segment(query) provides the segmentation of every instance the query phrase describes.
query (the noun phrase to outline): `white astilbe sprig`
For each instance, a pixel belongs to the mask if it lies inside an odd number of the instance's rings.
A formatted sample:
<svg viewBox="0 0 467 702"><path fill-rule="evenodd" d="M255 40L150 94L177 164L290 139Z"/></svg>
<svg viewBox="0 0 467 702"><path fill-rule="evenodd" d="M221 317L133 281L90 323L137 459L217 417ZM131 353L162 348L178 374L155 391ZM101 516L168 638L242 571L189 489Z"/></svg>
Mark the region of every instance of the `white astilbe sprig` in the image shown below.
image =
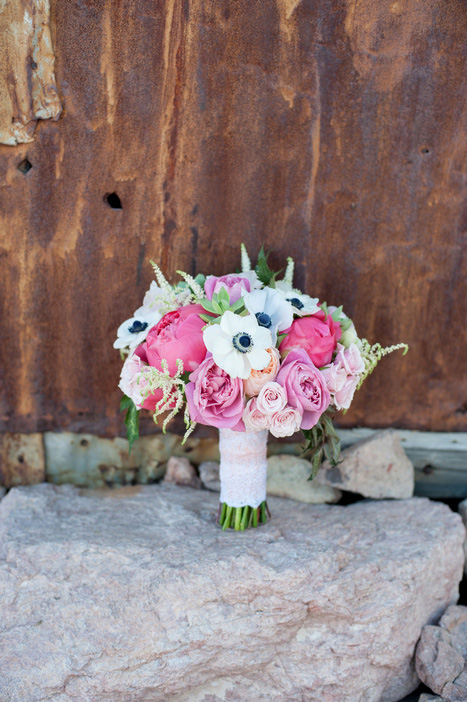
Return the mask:
<svg viewBox="0 0 467 702"><path fill-rule="evenodd" d="M206 297L203 287L189 274L183 271L178 270L177 272L184 280L193 293L196 301L202 299Z"/></svg>
<svg viewBox="0 0 467 702"><path fill-rule="evenodd" d="M247 272L251 270L251 263L246 247L244 243L242 243L241 246L241 266L242 272Z"/></svg>
<svg viewBox="0 0 467 702"><path fill-rule="evenodd" d="M291 286L293 285L294 265L294 261L292 257L288 257L287 260L287 265L283 280L285 283Z"/></svg>
<svg viewBox="0 0 467 702"><path fill-rule="evenodd" d="M361 341L361 350L360 352L365 365L365 369L361 376L357 386L357 390L360 388L363 382L374 370L381 359L385 356L397 350L404 349L403 355L405 355L409 349L408 344L402 343L388 347L383 347L378 343L371 345L364 337Z"/></svg>
<svg viewBox="0 0 467 702"><path fill-rule="evenodd" d="M156 405L153 417L156 423L159 416L166 412L170 412L163 421L162 430L165 434L167 425L175 416L185 403L184 419L186 430L182 443L183 444L194 429L197 423L191 420L188 406L186 403L184 394L185 386L185 382L182 377L183 373L183 362L180 358L176 360L177 371L174 375L170 375L167 360L162 358L161 362L162 370L152 367L148 368L144 374L144 379L145 385L143 394L146 398L157 390L162 390L163 395Z"/></svg>
<svg viewBox="0 0 467 702"><path fill-rule="evenodd" d="M187 287L172 286L167 280L160 269L158 265L151 261L151 264L154 270L157 282L162 291L161 295L156 298L156 301L162 314L194 303L200 298L205 298L204 289L188 274L180 271L176 271L184 278Z"/></svg>

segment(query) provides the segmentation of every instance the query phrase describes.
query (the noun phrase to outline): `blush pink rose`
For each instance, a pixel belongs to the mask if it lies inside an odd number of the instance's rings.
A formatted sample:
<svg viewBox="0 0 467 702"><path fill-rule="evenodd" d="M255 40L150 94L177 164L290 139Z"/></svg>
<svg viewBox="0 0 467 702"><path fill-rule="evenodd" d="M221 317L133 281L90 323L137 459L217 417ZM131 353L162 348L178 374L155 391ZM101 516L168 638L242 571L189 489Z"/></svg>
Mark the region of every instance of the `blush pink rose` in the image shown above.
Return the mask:
<svg viewBox="0 0 467 702"><path fill-rule="evenodd" d="M269 429L270 423L270 417L268 416L259 409L257 405L257 398L253 398L248 401L243 414L243 419L246 431L253 432Z"/></svg>
<svg viewBox="0 0 467 702"><path fill-rule="evenodd" d="M280 366L280 355L278 349L273 347L267 349L270 356L270 363L262 370L252 370L249 378L243 381L245 394L251 397L257 396L262 387L267 383L275 380Z"/></svg>
<svg viewBox="0 0 467 702"><path fill-rule="evenodd" d="M285 408L287 404L287 395L285 390L282 386L275 382L270 382L265 384L258 395L256 401L258 409L266 415L270 417L275 413Z"/></svg>
<svg viewBox="0 0 467 702"><path fill-rule="evenodd" d="M289 436L293 435L300 428L302 421L302 414L300 409L288 406L272 415L270 429L271 434L277 438Z"/></svg>
<svg viewBox="0 0 467 702"><path fill-rule="evenodd" d="M231 428L241 432L245 430L242 419L244 408L243 386L241 378L232 378L228 373L217 366L210 354L189 377L190 381L185 387L186 396L191 419L196 422L206 425L221 428Z"/></svg>
<svg viewBox="0 0 467 702"><path fill-rule="evenodd" d="M222 288L226 289L229 295L230 304L236 302L245 292L250 292L256 287L258 287L258 280L254 271L251 271L243 273L220 276L207 276L204 287L207 299L212 300L213 294L218 294Z"/></svg>
<svg viewBox="0 0 467 702"><path fill-rule="evenodd" d="M338 343L338 352L334 361L329 367L322 370L322 374L325 379L333 403L338 410L349 408L361 375L365 368L365 364L358 348L354 343L347 348Z"/></svg>
<svg viewBox="0 0 467 702"><path fill-rule="evenodd" d="M141 359L157 369L162 370L161 360L165 359L168 364L169 374L174 375L177 370L176 359L182 359L184 371L193 372L205 358L207 351L204 343L202 330L206 323L198 315L205 312L200 304L183 307L165 314L158 323L149 333L144 344L137 348L135 352Z"/></svg>
<svg viewBox="0 0 467 702"><path fill-rule="evenodd" d="M327 318L323 310L320 311L310 316L295 319L289 332L280 345L279 348L283 359L288 353L294 349L303 349L317 368L325 366L330 363L338 341L341 336L341 329L339 324L333 320L330 314Z"/></svg>
<svg viewBox="0 0 467 702"><path fill-rule="evenodd" d="M301 429L311 429L318 421L320 417L330 404L330 394L323 375L313 363L303 349L297 349L290 352L282 363L276 382L283 386L287 394L287 400L289 405L298 409L304 414L301 424Z"/></svg>
<svg viewBox="0 0 467 702"><path fill-rule="evenodd" d="M128 357L123 365L120 378L119 387L126 396L130 397L138 409L145 409L154 411L158 402L162 399L163 395L162 390L157 390L147 396L147 381L144 374L149 370L149 366L135 353Z"/></svg>

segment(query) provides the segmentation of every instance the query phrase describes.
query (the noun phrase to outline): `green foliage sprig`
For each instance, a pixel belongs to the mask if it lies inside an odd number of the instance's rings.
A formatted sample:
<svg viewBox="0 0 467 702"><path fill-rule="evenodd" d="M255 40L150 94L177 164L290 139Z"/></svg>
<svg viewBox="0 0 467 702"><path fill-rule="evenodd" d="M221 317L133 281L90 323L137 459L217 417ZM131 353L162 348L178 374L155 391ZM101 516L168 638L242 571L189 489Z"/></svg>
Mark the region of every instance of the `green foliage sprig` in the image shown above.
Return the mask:
<svg viewBox="0 0 467 702"><path fill-rule="evenodd" d="M200 314L199 317L208 323L220 323L221 317L226 311L230 311L234 313L240 314L245 310L243 299L241 298L231 305L229 295L225 288L221 288L219 293L214 293L211 300L204 299L200 301L203 308L211 314L209 315Z"/></svg>
<svg viewBox="0 0 467 702"><path fill-rule="evenodd" d="M309 457L312 465L312 471L309 480L314 480L318 471L324 458L327 458L333 466L338 465L340 456L341 446L340 439L334 427L332 420L332 416L327 410L320 418L317 424L309 430L303 430L306 442L304 449L304 453L310 453Z"/></svg>
<svg viewBox="0 0 467 702"><path fill-rule="evenodd" d="M127 410L124 422L127 430L127 437L129 444L129 454L131 453L131 449L134 443L139 437L139 411L133 401L127 396L125 394L121 401L120 406L121 411Z"/></svg>
<svg viewBox="0 0 467 702"><path fill-rule="evenodd" d="M266 254L264 250L264 246L262 246L258 255L258 260L255 269L256 274L261 283L266 286L275 287L275 282L276 278L282 271L273 272L270 268L267 262L270 252Z"/></svg>

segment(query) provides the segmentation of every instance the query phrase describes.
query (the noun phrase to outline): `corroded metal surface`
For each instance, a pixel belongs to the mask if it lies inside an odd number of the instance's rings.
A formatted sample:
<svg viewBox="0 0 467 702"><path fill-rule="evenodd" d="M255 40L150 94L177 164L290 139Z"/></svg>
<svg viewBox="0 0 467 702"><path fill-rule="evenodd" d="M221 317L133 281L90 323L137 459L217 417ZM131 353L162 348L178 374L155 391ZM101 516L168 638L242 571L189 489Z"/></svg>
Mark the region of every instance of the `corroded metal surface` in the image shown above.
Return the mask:
<svg viewBox="0 0 467 702"><path fill-rule="evenodd" d="M41 433L23 434L2 433L0 437L0 485L9 488L21 485L28 485L42 482L46 479L45 466L45 458L43 437Z"/></svg>
<svg viewBox="0 0 467 702"><path fill-rule="evenodd" d="M2 293L1 297L0 430L29 431L65 428L111 435L122 430L117 385L120 361L111 344L118 324L138 306L152 275L147 259L156 258L170 274L179 268L223 273L238 265L239 243L244 240L254 254L262 243L275 249L273 262L279 266L288 253L297 259L297 283L325 301L343 303L363 335L386 344L402 340L412 347L408 356L390 356L366 382L341 425L397 426L436 430L458 430L466 427L465 391L461 383L465 353L459 337L465 321L465 294L462 289L461 206L465 188L465 141L462 130L464 116L466 9L464 0L396 0L388 3L372 0L246 2L188 0L54 1L51 8L51 26L56 58L56 75L65 112L57 123L39 122L34 143L0 148ZM105 196L116 192L122 208L111 209ZM26 174L17 167L26 159L33 166ZM153 431L149 418L142 429Z"/></svg>
<svg viewBox="0 0 467 702"><path fill-rule="evenodd" d="M50 6L48 0L13 0L0 3L0 143L11 145L32 142L37 119L48 119L57 120L61 112L61 106L54 75L54 56L49 25Z"/></svg>

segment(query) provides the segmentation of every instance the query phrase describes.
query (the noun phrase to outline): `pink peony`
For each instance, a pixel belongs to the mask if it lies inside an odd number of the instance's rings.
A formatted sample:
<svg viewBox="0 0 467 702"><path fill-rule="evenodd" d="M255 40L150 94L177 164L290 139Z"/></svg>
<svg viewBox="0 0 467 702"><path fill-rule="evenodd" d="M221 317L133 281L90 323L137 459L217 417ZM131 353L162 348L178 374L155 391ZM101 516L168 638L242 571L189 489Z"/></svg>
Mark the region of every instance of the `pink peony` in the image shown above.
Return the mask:
<svg viewBox="0 0 467 702"><path fill-rule="evenodd" d="M238 378L233 379L229 374L216 365L210 354L189 377L190 381L185 387L185 391L189 410L192 420L205 425L221 428L230 428L240 431L245 431L242 419L244 408L243 387L242 380Z"/></svg>
<svg viewBox="0 0 467 702"><path fill-rule="evenodd" d="M221 289L225 288L228 292L231 305L239 299L245 292L251 292L254 288L258 287L258 280L256 274L252 271L248 272L228 275L218 277L214 276L208 276L205 282L204 289L208 300L212 300L213 294L218 294Z"/></svg>
<svg viewBox="0 0 467 702"><path fill-rule="evenodd" d="M295 319L293 323L290 331L280 344L279 349L283 358L287 355L286 354L294 349L303 349L308 355L315 366L319 368L329 364L331 360L338 341L341 336L341 329L339 324L333 321L330 315L326 318L324 311L320 311L310 316Z"/></svg>
<svg viewBox="0 0 467 702"><path fill-rule="evenodd" d="M288 406L272 415L270 430L271 434L277 438L293 435L300 428L302 421L302 414L300 409Z"/></svg>
<svg viewBox="0 0 467 702"><path fill-rule="evenodd" d="M320 417L330 404L330 394L323 375L316 367L303 349L291 350L282 364L276 382L283 386L286 391L289 405L302 411L303 417L301 424L301 429L310 429L317 423Z"/></svg>
<svg viewBox="0 0 467 702"><path fill-rule="evenodd" d="M263 413L257 406L257 398L253 398L248 401L243 414L243 419L246 431L252 432L259 431L266 429L269 429L270 423L270 417Z"/></svg>
<svg viewBox="0 0 467 702"><path fill-rule="evenodd" d="M184 371L193 372L206 357L206 348L204 344L202 330L206 323L198 315L205 312L200 304L183 307L165 314L156 326L150 331L144 344L137 348L135 353L144 361L162 371L161 360L165 359L168 364L169 374L174 375L177 370L176 359L182 359Z"/></svg>
<svg viewBox="0 0 467 702"><path fill-rule="evenodd" d="M283 387L276 382L269 382L263 386L256 400L258 409L266 415L270 417L275 413L285 408L287 404L287 394Z"/></svg>
<svg viewBox="0 0 467 702"><path fill-rule="evenodd" d="M262 370L252 370L249 378L243 381L245 394L251 397L257 396L262 387L267 383L275 380L280 366L280 355L278 349L274 347L266 349L270 355L270 363Z"/></svg>
<svg viewBox="0 0 467 702"><path fill-rule="evenodd" d="M332 397L333 403L338 410L349 408L359 381L360 375L364 370L365 365L358 348L354 343L347 348L338 343L338 352L334 361L329 367L322 370L322 374L325 379L327 387Z"/></svg>

